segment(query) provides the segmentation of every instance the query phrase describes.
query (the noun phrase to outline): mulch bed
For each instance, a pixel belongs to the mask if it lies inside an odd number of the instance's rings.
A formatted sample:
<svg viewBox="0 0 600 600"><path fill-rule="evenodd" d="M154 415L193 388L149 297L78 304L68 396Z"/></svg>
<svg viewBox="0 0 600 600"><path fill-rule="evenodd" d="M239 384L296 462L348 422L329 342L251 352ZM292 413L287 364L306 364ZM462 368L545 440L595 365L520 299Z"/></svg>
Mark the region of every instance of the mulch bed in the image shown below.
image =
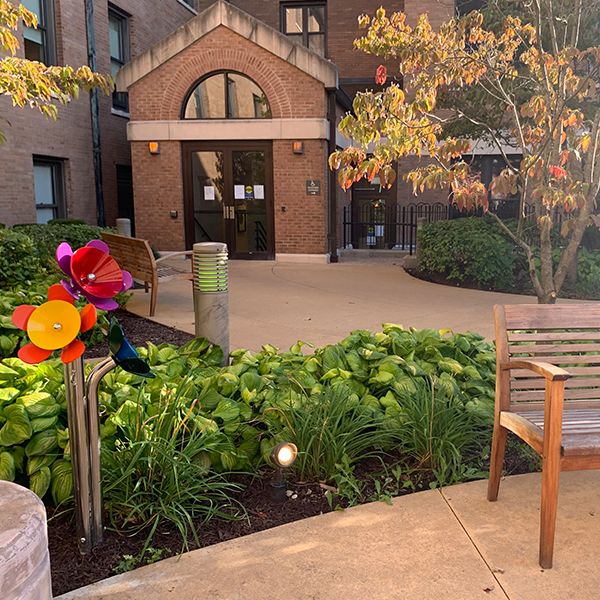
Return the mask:
<svg viewBox="0 0 600 600"><path fill-rule="evenodd" d="M158 343L167 343L181 346L195 337L185 332L160 324L122 309L119 309L113 313L121 325L125 334L134 347L144 346L148 340ZM108 343L105 341L100 344L87 348L85 355L86 358L95 358L108 356L109 351L108 347Z"/></svg>
<svg viewBox="0 0 600 600"><path fill-rule="evenodd" d="M287 487L291 494L284 502L276 502L271 497L271 471L266 471L255 476L240 477L238 481L243 489L235 496L247 513L247 518L231 521L215 518L207 523L197 521L197 531L202 547L243 536L273 527L347 507L350 500L337 497L317 483L289 482ZM146 534L127 536L107 529L103 544L84 557L79 553L73 511L54 514L48 507L48 532L54 596L115 575L125 555L139 556L146 540ZM194 337L191 335L132 314L120 309L117 316L133 345L144 345L148 339L158 343L166 342L181 345ZM373 475L400 462L402 457L397 454L387 458L385 466L378 460L366 460L356 466L354 475L363 485L362 494L354 502L367 502L375 498L376 490ZM178 555L182 550L183 540L174 526L167 526L158 529L150 547L161 551L160 558ZM507 449L506 470L512 474L524 473L536 469L513 444ZM421 472L415 485L402 489L393 486L390 490L394 495L427 489L432 478L430 473ZM108 355L106 343L87 350L86 356L95 357ZM192 538L188 542L190 551L198 547Z"/></svg>

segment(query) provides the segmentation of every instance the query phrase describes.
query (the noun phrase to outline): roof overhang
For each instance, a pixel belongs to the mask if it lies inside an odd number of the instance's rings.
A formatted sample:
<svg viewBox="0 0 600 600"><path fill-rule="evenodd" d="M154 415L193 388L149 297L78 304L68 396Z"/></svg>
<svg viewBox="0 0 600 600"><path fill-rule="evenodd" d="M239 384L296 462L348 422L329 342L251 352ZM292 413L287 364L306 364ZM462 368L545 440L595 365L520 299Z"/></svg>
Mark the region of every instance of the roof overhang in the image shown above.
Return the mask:
<svg viewBox="0 0 600 600"><path fill-rule="evenodd" d="M316 53L291 41L284 35L231 4L222 0L217 0L215 3L143 53L134 58L119 71L116 79L117 91L124 91L157 68L218 27L223 26L254 43L298 68L324 85L326 89L338 89L338 74L336 66Z"/></svg>

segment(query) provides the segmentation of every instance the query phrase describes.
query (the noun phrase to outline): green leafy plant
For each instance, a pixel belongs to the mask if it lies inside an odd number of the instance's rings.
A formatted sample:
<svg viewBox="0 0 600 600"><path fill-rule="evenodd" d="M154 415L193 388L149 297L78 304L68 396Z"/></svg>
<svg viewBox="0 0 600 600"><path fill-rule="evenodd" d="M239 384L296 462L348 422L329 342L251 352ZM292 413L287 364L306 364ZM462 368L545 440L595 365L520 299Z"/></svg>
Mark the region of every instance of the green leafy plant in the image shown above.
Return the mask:
<svg viewBox="0 0 600 600"><path fill-rule="evenodd" d="M497 224L486 218L471 217L444 221L439 221L425 225L419 233L417 243L419 247L419 268L422 272L444 276L448 281L471 284L483 288L505 290L514 289L515 279L516 255L521 253L515 244L507 239L501 232Z"/></svg>
<svg viewBox="0 0 600 600"><path fill-rule="evenodd" d="M100 239L103 229L99 227L75 222L66 223L61 221L48 224L29 224L15 225L12 230L26 235L32 240L34 249L30 254L37 256L41 264L52 270L56 270L55 252L58 245L62 242L67 242L75 249L84 246L92 239Z"/></svg>
<svg viewBox="0 0 600 600"><path fill-rule="evenodd" d="M343 467L348 473L358 461L384 453L391 448L397 439L394 430L382 427L383 415L360 402L358 395L351 393L344 385L328 388L321 393L278 407L286 424L278 437L293 442L300 450L293 468L302 480L330 481Z"/></svg>
<svg viewBox="0 0 600 600"><path fill-rule="evenodd" d="M187 549L189 535L199 544L196 519L201 518L206 521L215 516L227 519L239 518L242 514L241 506L232 500L230 495L240 488L222 476L210 473L209 453L219 451L221 438L194 419L195 401L187 408L182 399L192 383L186 380L175 395L165 394L158 406L155 414L145 419L141 406L143 391L139 392L137 401L138 409L116 421L126 435L116 440L114 450L103 453L104 475L103 486L105 507L112 526L119 530L134 533L148 531L146 542L141 554L146 552L158 527L165 522L173 523L181 535L183 546Z"/></svg>
<svg viewBox="0 0 600 600"><path fill-rule="evenodd" d="M21 232L9 229L0 229L0 289L6 289L18 286L28 286L31 282L44 275L42 264L37 256L34 244L30 238Z"/></svg>
<svg viewBox="0 0 600 600"><path fill-rule="evenodd" d="M469 407L456 400L438 379L433 378L429 384L418 384L417 393L401 399L398 414L398 425L400 429L400 442L403 453L413 458L418 468L432 471L439 485L447 485L470 477L476 473L468 468L469 458L476 457L490 436L489 424L482 420L479 415L471 413ZM485 475L479 472L478 476Z"/></svg>
<svg viewBox="0 0 600 600"><path fill-rule="evenodd" d="M155 548L151 546L139 555L135 556L128 554L123 555L122 559L116 565L112 571L116 574L126 573L140 566L152 564L167 557L171 552L165 548Z"/></svg>

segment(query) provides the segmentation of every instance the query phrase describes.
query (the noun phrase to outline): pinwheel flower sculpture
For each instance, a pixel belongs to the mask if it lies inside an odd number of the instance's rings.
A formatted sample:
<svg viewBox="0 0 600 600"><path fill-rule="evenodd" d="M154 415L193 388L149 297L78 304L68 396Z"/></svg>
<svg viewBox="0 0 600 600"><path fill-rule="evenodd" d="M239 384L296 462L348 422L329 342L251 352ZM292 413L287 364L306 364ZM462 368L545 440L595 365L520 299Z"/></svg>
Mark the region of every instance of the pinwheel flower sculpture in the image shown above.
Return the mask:
<svg viewBox="0 0 600 600"><path fill-rule="evenodd" d="M69 363L80 357L85 349L84 343L77 339L78 335L93 328L97 319L97 314L95 306L87 303L80 311L74 305L76 300L59 284L54 284L48 290L48 301L39 306L27 305L18 306L13 312L12 319L15 326L27 332L30 342L18 350L18 357L26 363L33 364L38 363L50 357L54 350L62 349L61 360L65 363Z"/></svg>
<svg viewBox="0 0 600 600"><path fill-rule="evenodd" d="M97 308L109 311L117 309L119 305L114 299L115 295L129 289L132 285L133 281L130 273L120 268L118 264L109 254L109 247L102 240L92 240L86 246L74 251L68 243L64 242L59 245L56 252L56 259L62 271L68 276L68 280L60 281L64 288L75 299L83 297Z"/></svg>
<svg viewBox="0 0 600 600"><path fill-rule="evenodd" d="M60 243L55 254L59 265L68 278L59 284L51 285L48 290L48 301L39 306L27 305L18 306L13 313L12 320L15 326L27 332L30 341L18 351L18 355L24 362L35 364L47 359L55 351L61 349L61 359L65 365L81 357L85 349L84 343L77 338L79 334L91 330L97 322L97 309L110 311L120 307L113 297L130 288L133 282L130 273L120 268L118 264L109 254L109 247L102 240L92 240L85 246L75 251L66 243ZM125 337L117 320L113 318L110 325L109 343L113 361L127 371L145 377L154 377L146 362L140 359L135 349ZM85 298L89 303L79 310L75 307L75 300Z"/></svg>

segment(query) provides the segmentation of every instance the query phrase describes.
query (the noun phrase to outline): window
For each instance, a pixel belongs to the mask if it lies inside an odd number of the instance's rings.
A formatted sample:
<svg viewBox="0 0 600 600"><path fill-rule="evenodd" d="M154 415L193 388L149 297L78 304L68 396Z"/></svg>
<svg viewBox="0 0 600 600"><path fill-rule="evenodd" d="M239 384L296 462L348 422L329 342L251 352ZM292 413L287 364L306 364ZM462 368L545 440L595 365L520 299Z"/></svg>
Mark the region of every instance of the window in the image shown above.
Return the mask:
<svg viewBox="0 0 600 600"><path fill-rule="evenodd" d="M300 44L314 51L322 56L326 56L326 6L324 2L300 3L281 3L281 30L284 34Z"/></svg>
<svg viewBox="0 0 600 600"><path fill-rule="evenodd" d="M34 157L33 161L34 183L34 192L36 208L36 222L42 224L46 223L52 219L59 218L64 216L64 186L63 161L38 157Z"/></svg>
<svg viewBox="0 0 600 600"><path fill-rule="evenodd" d="M111 64L111 72L113 79L116 79L117 74L120 69L129 59L129 49L130 47L129 38L128 15L111 6L109 8L109 40ZM126 92L115 92L113 94L113 108L126 112L129 112L128 95Z"/></svg>
<svg viewBox="0 0 600 600"><path fill-rule="evenodd" d="M26 59L37 61L50 65L55 61L54 25L53 0L22 0L23 5L37 16L38 24L37 28L26 27L24 30L24 54Z"/></svg>
<svg viewBox="0 0 600 600"><path fill-rule="evenodd" d="M241 74L233 72L224 72L207 76L194 87L189 95L185 104L183 118L188 119L240 119L271 118L271 110L266 96L259 86L252 80Z"/></svg>
<svg viewBox="0 0 600 600"><path fill-rule="evenodd" d="M458 16L463 16L468 14L474 10L483 10L485 2L482 0L457 0L456 5L456 12Z"/></svg>

